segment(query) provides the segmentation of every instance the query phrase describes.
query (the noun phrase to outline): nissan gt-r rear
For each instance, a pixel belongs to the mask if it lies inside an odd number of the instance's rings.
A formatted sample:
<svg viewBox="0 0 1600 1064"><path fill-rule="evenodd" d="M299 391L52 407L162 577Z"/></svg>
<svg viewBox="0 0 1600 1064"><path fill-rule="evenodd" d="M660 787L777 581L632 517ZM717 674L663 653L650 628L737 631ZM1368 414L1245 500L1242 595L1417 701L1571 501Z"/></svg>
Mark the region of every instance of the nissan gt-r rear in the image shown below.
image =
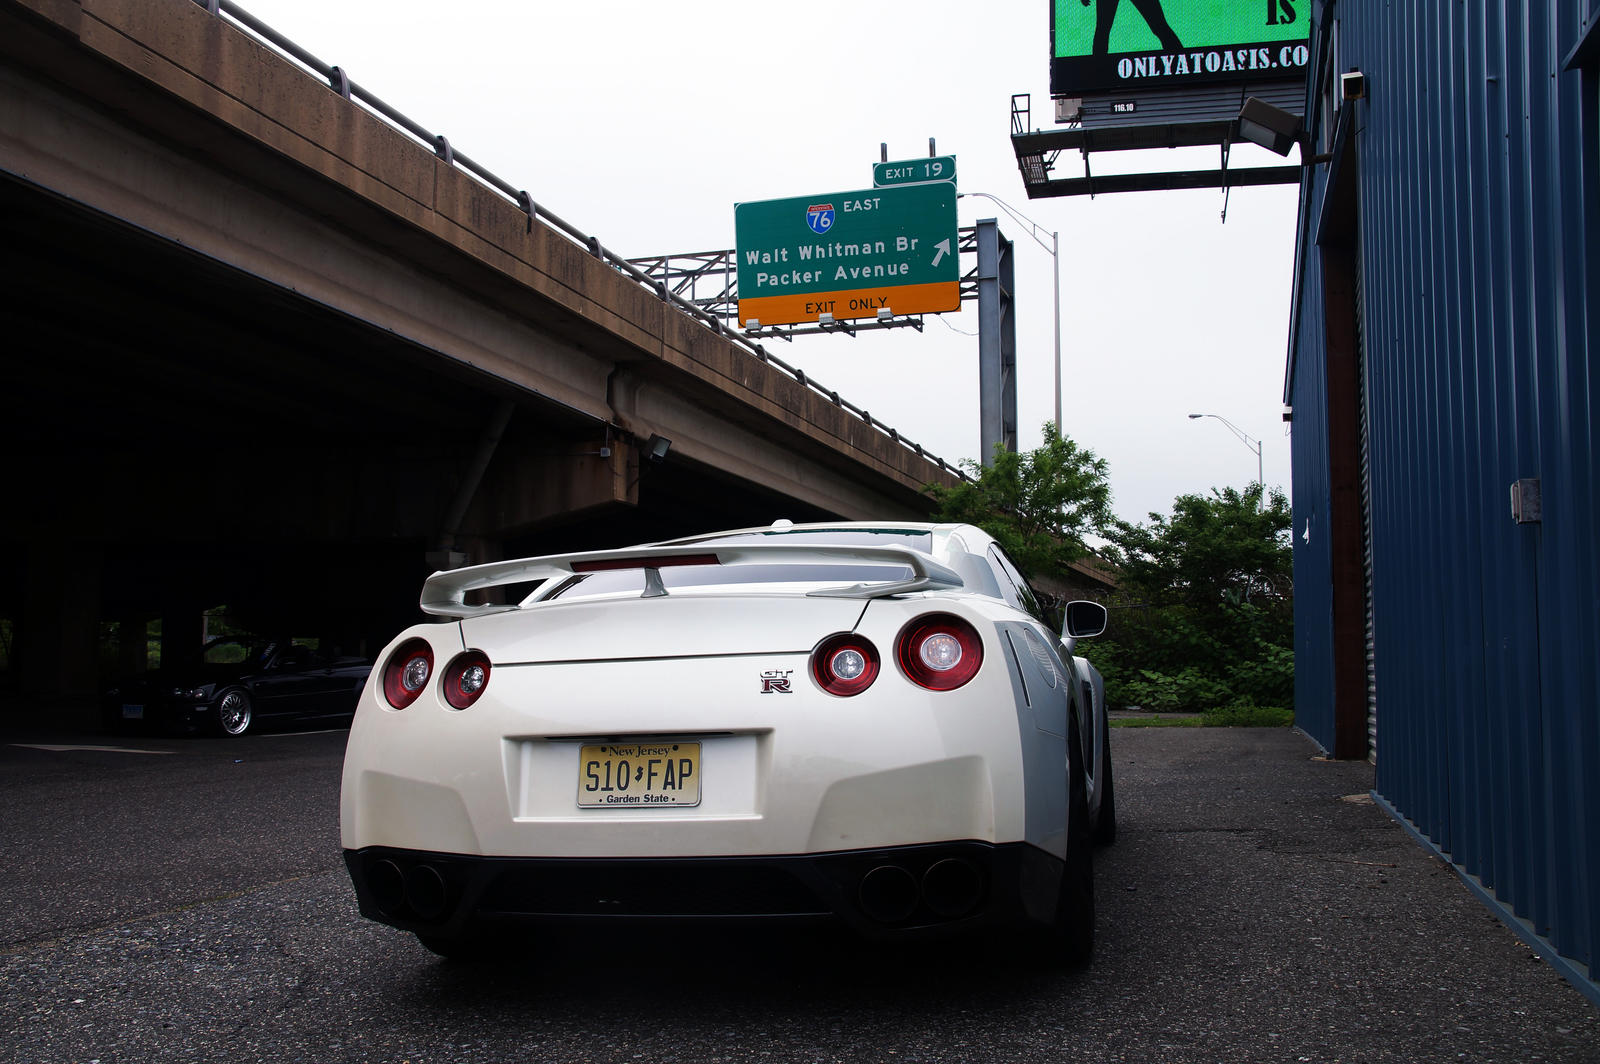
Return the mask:
<svg viewBox="0 0 1600 1064"><path fill-rule="evenodd" d="M867 936L901 938L1015 928L1065 961L1085 961L1093 943L1092 842L1114 836L1115 816L1103 696L1097 672L1071 653L1071 641L1104 628L1103 608L1072 603L1065 639L1038 618L1035 598L989 536L970 526L783 524L622 550L501 562L435 574L424 586L423 610L448 619L407 629L384 651L361 699L346 754L341 805L342 842L363 915L411 932L443 955L480 951L505 928L563 921L750 919L839 921ZM474 592L537 580L538 588L518 605L468 604Z"/></svg>

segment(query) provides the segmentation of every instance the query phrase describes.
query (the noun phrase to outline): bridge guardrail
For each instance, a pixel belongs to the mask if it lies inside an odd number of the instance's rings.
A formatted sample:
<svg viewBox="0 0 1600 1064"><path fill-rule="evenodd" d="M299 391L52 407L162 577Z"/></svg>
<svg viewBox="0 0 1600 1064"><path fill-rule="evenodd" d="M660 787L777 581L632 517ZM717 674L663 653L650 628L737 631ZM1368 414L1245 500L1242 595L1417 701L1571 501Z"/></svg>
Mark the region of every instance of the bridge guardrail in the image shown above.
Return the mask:
<svg viewBox="0 0 1600 1064"><path fill-rule="evenodd" d="M962 479L970 479L962 469L929 452L889 426L769 351L740 331L726 326L721 319L670 291L665 283L650 277L627 260L605 247L597 237L584 233L534 200L529 192L515 187L456 149L444 135L431 132L349 78L347 71L322 61L230 0L193 0L215 16L224 16L252 35L325 80L335 92L363 106L416 139L420 146L431 149L450 166L461 169L526 213L531 224L537 218L589 252L593 256L651 291L661 299L746 351L750 355L783 371L798 383L824 397L919 456Z"/></svg>

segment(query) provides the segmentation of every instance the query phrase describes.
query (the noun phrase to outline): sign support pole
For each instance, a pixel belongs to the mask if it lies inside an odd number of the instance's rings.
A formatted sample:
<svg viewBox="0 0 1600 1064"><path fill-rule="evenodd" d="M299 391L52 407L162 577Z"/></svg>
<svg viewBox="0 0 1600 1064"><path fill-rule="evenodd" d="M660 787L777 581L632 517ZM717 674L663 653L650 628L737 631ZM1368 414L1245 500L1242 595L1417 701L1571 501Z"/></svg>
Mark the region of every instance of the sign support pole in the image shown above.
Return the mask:
<svg viewBox="0 0 1600 1064"><path fill-rule="evenodd" d="M976 275L979 307L980 419L981 462L986 467L993 462L996 446L1013 453L1017 448L1017 411L1013 244L1000 234L996 218L977 220L976 237L978 262Z"/></svg>

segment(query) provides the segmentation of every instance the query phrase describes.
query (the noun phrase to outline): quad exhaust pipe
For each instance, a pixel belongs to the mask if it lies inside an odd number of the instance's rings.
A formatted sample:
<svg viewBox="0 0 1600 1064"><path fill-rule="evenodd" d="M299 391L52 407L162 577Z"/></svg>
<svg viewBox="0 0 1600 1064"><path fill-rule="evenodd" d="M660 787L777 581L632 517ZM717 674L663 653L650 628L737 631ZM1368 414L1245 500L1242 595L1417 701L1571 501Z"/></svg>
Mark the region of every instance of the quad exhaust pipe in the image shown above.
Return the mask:
<svg viewBox="0 0 1600 1064"><path fill-rule="evenodd" d="M983 893L983 877L975 864L963 858L944 858L932 864L919 877L900 865L888 864L877 866L863 876L858 889L858 902L863 913L876 922L887 924L899 924L909 920L924 906L936 918L950 920L961 918L973 912L981 902Z"/></svg>
<svg viewBox="0 0 1600 1064"><path fill-rule="evenodd" d="M367 882L374 905L385 918L411 917L426 922L439 922L449 913L450 893L447 882L442 872L432 864L420 863L404 869L397 863L387 857L367 862Z"/></svg>

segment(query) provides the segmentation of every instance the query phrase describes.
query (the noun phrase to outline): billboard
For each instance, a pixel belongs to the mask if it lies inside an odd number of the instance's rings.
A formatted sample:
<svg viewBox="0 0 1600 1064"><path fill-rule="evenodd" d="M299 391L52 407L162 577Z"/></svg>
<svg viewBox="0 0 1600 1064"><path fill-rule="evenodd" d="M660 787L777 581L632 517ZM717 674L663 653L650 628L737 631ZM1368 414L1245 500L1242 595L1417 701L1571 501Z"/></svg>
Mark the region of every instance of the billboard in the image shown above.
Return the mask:
<svg viewBox="0 0 1600 1064"><path fill-rule="evenodd" d="M838 321L875 317L884 309L897 316L959 309L959 258L955 184L950 181L937 181L737 204L735 209L738 321L745 328L754 320L764 326L818 322L824 313Z"/></svg>
<svg viewBox="0 0 1600 1064"><path fill-rule="evenodd" d="M1080 96L1127 90L1175 90L1188 85L1296 80L1306 77L1312 0L1051 0L1051 96Z"/></svg>

